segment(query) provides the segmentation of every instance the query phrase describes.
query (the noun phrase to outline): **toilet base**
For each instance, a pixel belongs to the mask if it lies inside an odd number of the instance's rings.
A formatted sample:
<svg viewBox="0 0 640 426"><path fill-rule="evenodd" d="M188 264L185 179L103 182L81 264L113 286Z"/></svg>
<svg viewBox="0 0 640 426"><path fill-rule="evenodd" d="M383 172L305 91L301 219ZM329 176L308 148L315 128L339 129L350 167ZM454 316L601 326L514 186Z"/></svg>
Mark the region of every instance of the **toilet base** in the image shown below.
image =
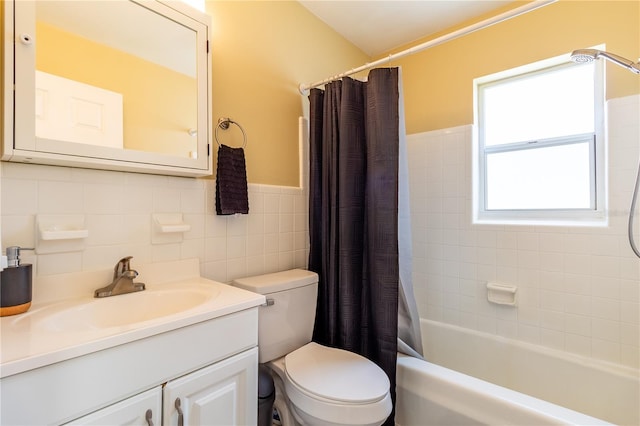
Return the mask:
<svg viewBox="0 0 640 426"><path fill-rule="evenodd" d="M268 363L269 370L274 381L276 395L273 406L275 410L277 410L280 420L282 426L301 426L301 422L295 418L294 414L290 408L288 399L284 388L284 384L281 377L277 373L271 366L272 363Z"/></svg>
<svg viewBox="0 0 640 426"><path fill-rule="evenodd" d="M276 391L276 397L274 403L274 409L277 410L281 422L281 426L344 426L342 425L319 420L306 414L298 410L292 405L287 396L284 383L278 372L284 366L283 362L281 366L275 365L272 362L267 364L273 378Z"/></svg>

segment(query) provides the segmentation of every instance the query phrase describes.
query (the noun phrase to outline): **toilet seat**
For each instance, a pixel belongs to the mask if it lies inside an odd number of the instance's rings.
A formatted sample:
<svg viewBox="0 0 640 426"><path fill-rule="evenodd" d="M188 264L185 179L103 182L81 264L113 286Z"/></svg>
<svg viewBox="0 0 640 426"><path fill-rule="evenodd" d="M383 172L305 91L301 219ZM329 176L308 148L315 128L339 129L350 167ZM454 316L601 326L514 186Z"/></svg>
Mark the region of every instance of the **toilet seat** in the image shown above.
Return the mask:
<svg viewBox="0 0 640 426"><path fill-rule="evenodd" d="M339 349L326 347L312 342L287 355L284 361L284 379L287 396L300 416L309 424L330 424L379 425L389 416L392 406L389 390L389 381L384 371L371 361L357 354Z"/></svg>
<svg viewBox="0 0 640 426"><path fill-rule="evenodd" d="M285 356L285 370L289 379L301 390L313 397L334 402L349 404L358 404L376 402L383 398L389 391L390 382L384 371L371 361L355 353L340 349L328 347L312 342Z"/></svg>

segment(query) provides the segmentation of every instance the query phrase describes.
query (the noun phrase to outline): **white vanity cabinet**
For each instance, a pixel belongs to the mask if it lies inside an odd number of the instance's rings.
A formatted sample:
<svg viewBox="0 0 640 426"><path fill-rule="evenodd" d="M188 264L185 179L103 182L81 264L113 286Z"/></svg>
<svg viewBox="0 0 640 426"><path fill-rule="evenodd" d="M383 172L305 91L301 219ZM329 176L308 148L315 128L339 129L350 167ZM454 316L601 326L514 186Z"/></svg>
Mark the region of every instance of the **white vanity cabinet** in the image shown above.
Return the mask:
<svg viewBox="0 0 640 426"><path fill-rule="evenodd" d="M170 381L166 385L157 387L104 408L66 424L75 426L126 425L130 426L171 425L205 425L212 426L245 425L254 424L257 417L255 386L257 374L258 354L255 348Z"/></svg>
<svg viewBox="0 0 640 426"><path fill-rule="evenodd" d="M258 365L257 336L258 313L256 306L216 318L179 327L116 345L111 344L103 349L2 378L0 382L1 398L0 425L73 424L147 424L146 413L151 408L153 425L178 425L178 414L174 401L179 398L185 425L232 425L255 424L257 417L257 369Z"/></svg>
<svg viewBox="0 0 640 426"><path fill-rule="evenodd" d="M257 397L255 393L255 386L257 376L258 354L256 349L240 354L167 383L164 388L163 425L198 425L219 426L255 424L257 416Z"/></svg>

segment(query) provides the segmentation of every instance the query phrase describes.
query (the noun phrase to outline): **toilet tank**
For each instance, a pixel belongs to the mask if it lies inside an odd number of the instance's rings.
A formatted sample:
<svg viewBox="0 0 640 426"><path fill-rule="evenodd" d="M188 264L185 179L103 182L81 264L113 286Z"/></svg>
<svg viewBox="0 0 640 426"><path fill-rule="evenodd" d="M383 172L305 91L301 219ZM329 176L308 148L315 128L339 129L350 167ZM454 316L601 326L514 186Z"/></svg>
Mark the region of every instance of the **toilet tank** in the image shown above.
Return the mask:
<svg viewBox="0 0 640 426"><path fill-rule="evenodd" d="M258 338L259 352L259 362L264 363L285 355L303 346L311 341L313 331L316 309L318 277L316 273L300 269L295 269L286 271L242 278L234 280L233 285L265 296L268 304L259 308Z"/></svg>

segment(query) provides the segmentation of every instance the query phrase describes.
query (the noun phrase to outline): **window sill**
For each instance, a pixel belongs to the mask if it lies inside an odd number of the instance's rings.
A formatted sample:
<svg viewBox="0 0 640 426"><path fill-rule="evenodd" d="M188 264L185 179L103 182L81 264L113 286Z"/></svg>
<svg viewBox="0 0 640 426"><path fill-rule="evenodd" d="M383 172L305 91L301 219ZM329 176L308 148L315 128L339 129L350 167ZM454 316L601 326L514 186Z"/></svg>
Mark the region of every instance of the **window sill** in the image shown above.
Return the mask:
<svg viewBox="0 0 640 426"><path fill-rule="evenodd" d="M573 217L561 218L557 217L551 218L545 218L523 217L519 218L509 217L496 217L492 215L492 217L477 217L472 219L472 224L477 225L499 225L534 226L569 227L592 227L603 228L608 226L610 221L605 217Z"/></svg>

